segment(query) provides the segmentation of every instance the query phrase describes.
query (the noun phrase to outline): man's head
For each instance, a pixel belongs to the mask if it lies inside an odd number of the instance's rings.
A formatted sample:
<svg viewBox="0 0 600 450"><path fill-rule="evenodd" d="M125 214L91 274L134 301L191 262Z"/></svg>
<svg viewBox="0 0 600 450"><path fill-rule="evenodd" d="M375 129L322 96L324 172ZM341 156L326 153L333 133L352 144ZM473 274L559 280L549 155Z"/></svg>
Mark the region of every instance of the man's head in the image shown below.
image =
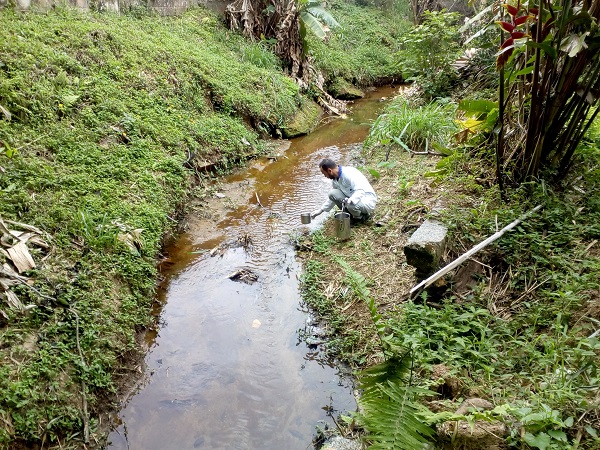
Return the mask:
<svg viewBox="0 0 600 450"><path fill-rule="evenodd" d="M330 159L325 158L321 161L319 165L320 169L324 176L330 179L337 179L339 176L339 172L337 163Z"/></svg>

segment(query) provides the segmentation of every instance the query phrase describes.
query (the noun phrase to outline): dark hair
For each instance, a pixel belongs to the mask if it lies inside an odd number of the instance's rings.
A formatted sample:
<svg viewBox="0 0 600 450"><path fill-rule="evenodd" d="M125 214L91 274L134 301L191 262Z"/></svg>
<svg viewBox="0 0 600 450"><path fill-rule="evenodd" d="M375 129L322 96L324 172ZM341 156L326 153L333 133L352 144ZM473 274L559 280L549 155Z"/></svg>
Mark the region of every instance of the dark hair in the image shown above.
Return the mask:
<svg viewBox="0 0 600 450"><path fill-rule="evenodd" d="M333 169L337 167L337 163L330 159L326 158L320 162L319 167L323 169Z"/></svg>

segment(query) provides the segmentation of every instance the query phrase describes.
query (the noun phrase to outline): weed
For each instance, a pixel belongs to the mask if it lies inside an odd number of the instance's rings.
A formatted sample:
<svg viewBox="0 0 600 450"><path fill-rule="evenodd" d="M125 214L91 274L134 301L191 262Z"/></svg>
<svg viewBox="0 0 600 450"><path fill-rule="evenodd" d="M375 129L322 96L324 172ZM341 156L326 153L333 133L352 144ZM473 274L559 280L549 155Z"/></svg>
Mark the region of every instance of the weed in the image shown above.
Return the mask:
<svg viewBox="0 0 600 450"><path fill-rule="evenodd" d="M456 73L449 64L455 62L461 50L458 44L458 13L450 13L445 11L437 12L426 11L423 16L423 22L418 26L411 29L400 39L401 43L400 59L399 64L405 77L419 84L428 100L447 96L451 88L457 79Z"/></svg>
<svg viewBox="0 0 600 450"><path fill-rule="evenodd" d="M395 55L397 48L396 38L410 28L410 23L405 16L388 9L384 14L379 9L367 9L345 2L335 1L331 7L331 11L340 25L333 30L331 37L327 42L309 36L309 52L315 59L315 66L324 74L326 79L332 83L339 78L358 85L369 85L379 79L398 79L398 70Z"/></svg>
<svg viewBox="0 0 600 450"><path fill-rule="evenodd" d="M387 106L385 112L376 119L371 128L369 135L365 141L365 149L372 149L375 145L390 146L397 146L409 152L420 152L430 150L434 151L442 150L449 146L451 136L457 130L457 126L453 119L455 108L454 104L432 103L416 108L403 98L399 96ZM386 156L386 162L390 154L389 149Z"/></svg>

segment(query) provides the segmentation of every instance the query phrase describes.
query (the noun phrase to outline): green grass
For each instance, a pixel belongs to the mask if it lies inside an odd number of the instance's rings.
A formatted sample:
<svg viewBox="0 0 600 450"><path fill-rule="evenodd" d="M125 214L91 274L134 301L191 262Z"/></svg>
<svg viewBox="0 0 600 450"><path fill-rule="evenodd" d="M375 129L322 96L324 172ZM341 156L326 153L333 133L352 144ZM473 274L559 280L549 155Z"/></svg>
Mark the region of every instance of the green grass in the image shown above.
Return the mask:
<svg viewBox="0 0 600 450"><path fill-rule="evenodd" d="M411 26L405 15L390 9L366 8L348 2L334 1L330 8L330 12L339 23L340 27L333 30L330 39L326 42L313 38L309 40L309 54L314 56L316 66L325 76L329 83L334 83L337 78L342 78L354 84L361 86L369 85L381 79L400 79L398 63L396 53L398 49L398 37L409 30Z"/></svg>
<svg viewBox="0 0 600 450"><path fill-rule="evenodd" d="M0 120L0 217L40 227L51 244L50 251L33 251L37 267L24 274L34 281L36 292L22 285L12 289L24 304L36 305L25 315L0 302L0 307L6 316L0 322L0 448L20 442L35 442L81 444L83 419L80 409L83 396L88 400L90 432L101 440L103 431L97 428L98 416L117 387L118 375L138 349L135 334L151 324L150 308L157 274L154 262L165 235L174 229L174 219L183 212L195 175L195 161L210 161L223 171L264 150L258 132L245 124L249 122L271 128L293 114L304 100L296 84L282 74L275 57L257 53L257 46L224 29L215 15L196 9L176 18L103 15L59 8L46 14L0 11L0 106L11 115ZM121 238L139 233L138 246L129 247ZM76 316L80 318L78 340Z"/></svg>
<svg viewBox="0 0 600 450"><path fill-rule="evenodd" d="M422 106L414 105L403 97L399 96L388 105L383 113L372 124L369 135L365 141L365 148L369 149L377 145L399 147L404 150L417 152L434 151L447 148L450 144L452 135L458 131L458 127L454 119L456 105L449 103L433 102Z"/></svg>
<svg viewBox="0 0 600 450"><path fill-rule="evenodd" d="M325 357L336 355L343 361L353 366L359 366L365 362L363 349L357 347L361 341L364 331L352 324L348 317L340 311L340 305L347 301L346 297L337 295L333 297L328 296L323 293L330 281L322 278L324 263L318 260L308 259L304 267L301 282L301 287L303 302L318 318L326 321L329 330ZM321 231L317 231L309 237L315 252L325 255L329 258L334 256L331 252L331 246L335 244L335 240Z"/></svg>

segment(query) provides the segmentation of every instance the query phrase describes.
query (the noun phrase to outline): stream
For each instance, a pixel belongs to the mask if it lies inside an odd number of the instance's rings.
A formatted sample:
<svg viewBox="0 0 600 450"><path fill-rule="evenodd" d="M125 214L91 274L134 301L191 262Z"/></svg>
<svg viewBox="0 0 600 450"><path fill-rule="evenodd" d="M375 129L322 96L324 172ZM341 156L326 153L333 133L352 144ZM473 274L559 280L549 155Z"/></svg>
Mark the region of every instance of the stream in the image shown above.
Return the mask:
<svg viewBox="0 0 600 450"><path fill-rule="evenodd" d="M366 97L355 102L348 117L331 119L309 135L293 139L277 158L262 158L218 181L211 189L212 194L200 211L187 219L188 229L164 251L169 260L160 267L164 280L158 288L156 306L157 328L146 335L147 351L142 384L123 401L122 409L115 413L113 429L106 448L113 450L262 449L304 450L313 448L312 441L317 426L335 428L331 415L356 410L352 382L335 367L324 364L317 348L307 346L300 336L312 317L302 308L299 287L302 268L294 256L293 235L319 228L328 214L322 214L309 225L301 225L299 214L317 209L325 199L331 183L319 171L318 162L326 157L346 163L352 151L366 138L371 123L382 109L382 98L389 98L396 91L386 86L367 93ZM259 278L234 281L228 277L242 270Z"/></svg>

